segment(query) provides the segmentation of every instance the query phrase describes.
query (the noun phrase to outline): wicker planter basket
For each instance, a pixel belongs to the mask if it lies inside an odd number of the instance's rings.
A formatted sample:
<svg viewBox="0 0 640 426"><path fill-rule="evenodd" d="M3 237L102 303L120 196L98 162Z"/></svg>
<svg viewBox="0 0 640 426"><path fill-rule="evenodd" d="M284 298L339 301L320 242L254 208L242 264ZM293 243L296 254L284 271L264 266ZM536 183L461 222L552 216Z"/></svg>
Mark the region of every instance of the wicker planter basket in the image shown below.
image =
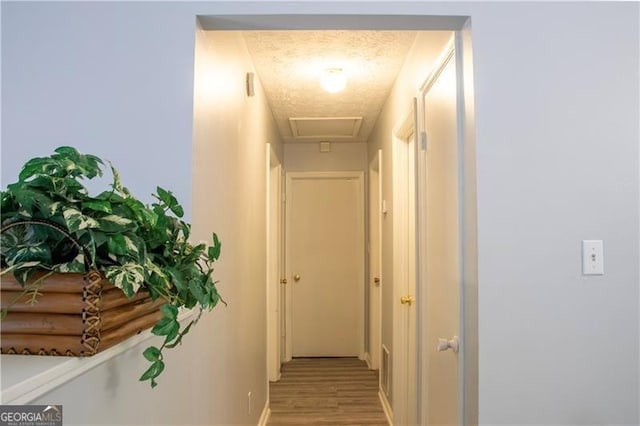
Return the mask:
<svg viewBox="0 0 640 426"><path fill-rule="evenodd" d="M8 314L0 323L0 354L91 356L120 342L154 325L161 316L159 308L164 302L160 300L152 301L147 291L141 291L132 299L128 299L121 291L106 280L95 270L85 275L79 274L54 274L43 280L38 290L40 294L35 304L29 303L30 295L24 295L23 289L11 274L3 275L0 284L0 302L2 309L8 308Z"/></svg>
<svg viewBox="0 0 640 426"><path fill-rule="evenodd" d="M110 283L97 271L91 267L93 263L89 251L62 226L49 220L37 219L25 219L2 226L0 234L18 225L45 226L58 231L75 244L79 251L84 254L85 267L88 272L84 275L76 273L53 273L38 283L36 303L31 303L31 297L10 273L0 277L0 308L8 313L0 322L0 354L91 356L116 344L154 325L163 316L159 309L165 301L159 300L153 301L147 291L141 290L131 299L127 298L121 290ZM33 278L34 282L43 276L43 272Z"/></svg>

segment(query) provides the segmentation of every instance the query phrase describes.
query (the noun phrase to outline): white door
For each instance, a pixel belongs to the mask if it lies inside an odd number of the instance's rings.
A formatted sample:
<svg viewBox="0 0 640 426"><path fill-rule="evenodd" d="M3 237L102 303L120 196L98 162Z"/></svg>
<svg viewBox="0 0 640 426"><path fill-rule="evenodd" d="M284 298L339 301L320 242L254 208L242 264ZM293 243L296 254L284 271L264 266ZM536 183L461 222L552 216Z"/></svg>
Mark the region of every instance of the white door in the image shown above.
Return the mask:
<svg viewBox="0 0 640 426"><path fill-rule="evenodd" d="M302 173L287 173L287 255L286 264L291 300L291 340L292 356L362 356L364 344L364 231L363 208L363 176L362 172Z"/></svg>
<svg viewBox="0 0 640 426"><path fill-rule="evenodd" d="M422 423L430 425L460 425L459 410L460 394L458 352L455 348L460 331L460 267L459 200L458 131L456 80L456 63L451 46L443 57L443 64L422 89L422 111L426 133L426 150L420 155L418 193L423 195L419 209L420 254L421 262L419 269L420 286L423 290L420 300L424 305L425 327L421 332L422 384Z"/></svg>
<svg viewBox="0 0 640 426"><path fill-rule="evenodd" d="M369 270L369 345L370 365L372 369L379 370L381 351L381 279L382 247L381 241L382 217L382 182L381 177L382 151L378 149L378 152L370 164L369 171Z"/></svg>

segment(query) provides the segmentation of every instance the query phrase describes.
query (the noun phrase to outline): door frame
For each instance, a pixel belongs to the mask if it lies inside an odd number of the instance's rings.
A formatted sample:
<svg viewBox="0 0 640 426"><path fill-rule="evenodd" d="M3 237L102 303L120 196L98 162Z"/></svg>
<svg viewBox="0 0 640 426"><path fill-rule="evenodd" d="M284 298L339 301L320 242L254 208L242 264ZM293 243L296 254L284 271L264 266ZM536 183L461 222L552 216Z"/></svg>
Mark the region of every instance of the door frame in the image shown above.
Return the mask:
<svg viewBox="0 0 640 426"><path fill-rule="evenodd" d="M415 376L416 370L410 364L411 351L409 346L412 339L409 332L410 309L416 310L414 306L401 305L400 300L403 296L415 296L415 276L409 269L417 262L417 258L412 259L410 245L415 243L415 233L409 232L412 227L409 215L397 213L411 210L415 211L415 196L410 196L410 191L415 188L415 180L407 168L408 161L415 161L416 129L416 108L415 103L409 115L396 126L393 132L392 155L392 164L393 205L392 212L393 242L393 314L394 330L393 335L392 376L393 424L415 424L415 417L410 413L419 403L418 394L410 390L412 380L410 374ZM410 275L414 275L413 281Z"/></svg>
<svg viewBox="0 0 640 426"><path fill-rule="evenodd" d="M426 274L422 260L426 255L426 215L427 191L419 182L425 182L428 144L425 119L426 108L424 101L426 95L449 62L454 58L456 62L457 155L459 235L458 239L459 255L458 283L459 301L459 321L458 334L460 341L458 356L458 423L465 425L477 425L478 413L478 352L477 317L477 232L475 162L475 133L473 91L473 72L471 60L471 42L470 25L468 21L461 30L455 31L433 70L420 87L414 100L417 112L416 167L418 185L416 189L417 199L416 210L417 260L416 264L418 311L417 350L418 370L418 424L426 424L427 414L427 357L424 349L433 342L422 341L427 328L426 297L424 278Z"/></svg>
<svg viewBox="0 0 640 426"><path fill-rule="evenodd" d="M341 179L356 180L358 185L358 218L359 222L358 229L359 253L360 251L359 261L360 265L357 285L358 299L357 308L358 326L358 355L359 359L365 360L365 324L364 315L365 293L364 289L365 283L365 245L364 184L364 171L343 171L323 172L305 171L303 172L286 172L285 197L285 276L288 283L293 283L293 273L289 260L291 255L290 251L291 243L290 223L292 203L292 184L294 180L317 179ZM288 361L292 359L292 321L291 314L293 306L292 301L292 284L287 284L285 292L285 359Z"/></svg>
<svg viewBox="0 0 640 426"><path fill-rule="evenodd" d="M369 165L369 217L369 281L368 285L370 286L369 297L369 358L370 368L374 370L380 370L380 361L382 349L381 344L381 332L382 324L381 320L382 306L382 259L382 249L383 245L382 240L382 187L383 183L382 178L382 150L379 149ZM371 243L371 236L374 229L378 236L377 240L377 249L376 251ZM372 273L374 261L378 266L377 277ZM377 300L371 296L377 293ZM375 192L376 194L375 198L371 195ZM378 280L377 284L375 281L376 277ZM376 293L370 290L375 289ZM375 199L377 203L373 203Z"/></svg>
<svg viewBox="0 0 640 426"><path fill-rule="evenodd" d="M460 113L460 151L462 180L461 207L463 214L461 236L463 241L461 263L463 274L463 301L464 323L460 337L464 355L463 362L464 392L461 423L465 425L478 425L478 317L477 222L476 141L471 22L470 16L455 16L426 14L422 15L395 16L372 14L344 14L338 6L313 12L294 7L297 19L291 19L291 14L285 14L275 5L267 5L265 10L249 12L242 10L242 6L232 6L224 13L206 13L197 16L198 24L203 30L226 30L230 31L257 30L324 30L328 29L347 30L450 30L456 33L456 61L458 65L458 93ZM285 349L283 361L288 361Z"/></svg>
<svg viewBox="0 0 640 426"><path fill-rule="evenodd" d="M428 365L430 352L427 348L433 343L425 339L428 322L427 278L427 273L425 265L428 254L426 247L428 238L427 230L427 213L428 193L426 185L427 173L427 149L428 143L426 129L426 118L427 110L425 102L425 98L455 54L455 32L453 37L445 46L433 69L420 86L414 99L416 105L417 117L416 121L420 143L416 145L416 170L418 186L417 191L417 228L417 257L422 260L417 262L416 275L418 292L417 297L420 308L418 312L418 321L420 325L419 338L420 342L417 346L418 360L417 370L419 383L417 389L421 403L418 408L418 421L426 424L428 417ZM458 375L458 403L461 407L462 395L460 384L465 381L459 368ZM458 367L462 365L462 356L464 344L461 342L458 354ZM462 338L461 326L463 321L459 317L459 329L457 335ZM462 413L458 409L458 422L462 420ZM463 294L460 290L458 295L462 300ZM461 316L465 313L459 308L459 315ZM456 75L460 72L456 64ZM461 121L458 113L456 120ZM462 282L459 276L458 283ZM458 94L458 86L455 90ZM456 103L460 102L457 97Z"/></svg>
<svg viewBox="0 0 640 426"><path fill-rule="evenodd" d="M267 330L267 372L269 381L276 381L280 380L281 354L282 319L281 298L282 286L280 281L282 274L281 264L283 239L282 230L282 164L273 151L271 144L267 143L266 148L266 264L266 280L267 286L266 290L267 318L266 324Z"/></svg>

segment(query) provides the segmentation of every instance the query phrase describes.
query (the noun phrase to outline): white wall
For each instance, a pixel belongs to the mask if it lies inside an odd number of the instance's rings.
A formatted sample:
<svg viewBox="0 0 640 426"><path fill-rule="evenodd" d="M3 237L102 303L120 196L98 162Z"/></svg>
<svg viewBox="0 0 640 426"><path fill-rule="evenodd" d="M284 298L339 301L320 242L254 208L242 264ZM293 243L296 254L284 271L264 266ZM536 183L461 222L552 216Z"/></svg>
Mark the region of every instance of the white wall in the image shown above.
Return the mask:
<svg viewBox="0 0 640 426"><path fill-rule="evenodd" d="M2 183L11 181L24 159L64 142L113 158L135 193L146 193L158 182L174 189L182 200L191 192L191 114L194 15L281 13L405 15L470 15L472 20L476 98L478 214L479 413L482 424L637 424L639 420L639 275L638 74L638 3L530 3L328 2L312 1L280 3L263 1L206 3L2 3ZM149 391L129 376L143 367L126 355L64 387L65 413L79 421L82 394L94 395L88 404L107 417L85 417L84 423L93 423L158 422L194 423L197 412L172 407L185 406L196 411L215 403L210 424L230 418L232 410L247 398L225 374L219 379L194 367L211 363L211 347L226 360L236 355L240 363L252 362L246 348L233 346L245 341L241 329L251 325L236 323L217 334L216 318L229 314L220 309L202 324L180 353L163 379L172 386ZM603 238L606 249L606 276L586 278L580 275L580 239ZM299 24L303 19L282 18L281 25ZM154 149L155 166L148 161L147 144ZM234 297L247 289L229 291ZM244 413L233 413L239 423Z"/></svg>
<svg viewBox="0 0 640 426"><path fill-rule="evenodd" d="M208 416L201 416L202 420L214 418L217 424L231 423L256 424L267 400L266 343L266 196L267 152L265 144L270 143L275 153L283 153L278 132L259 80L255 78L255 97L246 97L245 78L247 72L255 72L242 35L230 32L198 32L196 45L196 81L195 88L193 214L194 240L210 238L211 232L217 232L223 244L222 262L217 270L222 295L229 304L209 323L211 336L220 336L210 339L208 360L212 394L208 394ZM252 392L252 414L247 413L247 393Z"/></svg>
<svg viewBox="0 0 640 426"><path fill-rule="evenodd" d="M281 158L282 146L258 80L255 98L245 96L245 73L254 70L240 34L198 33L195 107L192 112L195 19L177 26L180 36L165 30L173 19L171 9L161 5L152 20L146 14L153 9L133 7L46 5L27 6L9 5L3 12L3 40L8 41L3 52L3 147L2 169L9 183L18 172L14 163L28 156L46 154L61 141L113 159L133 191L153 189L156 182L174 189L192 212L193 240L209 240L214 230L222 241L222 255L215 273L219 290L230 306L217 308L192 329L182 346L166 353L167 367L154 391L137 379L149 364L140 355L146 344L138 346L39 398L34 403L48 404L52 401L64 405L65 425L126 424L256 424L267 399L265 306L266 302L265 215L266 159L265 143L270 142ZM252 413L248 414L247 393L252 392Z"/></svg>
<svg viewBox="0 0 640 426"><path fill-rule="evenodd" d="M55 147L69 145L112 161L120 171L123 181L137 197L151 202L151 193L158 185L173 191L184 206L188 218L191 211L191 140L193 93L193 48L194 16L180 12L175 5L166 3L158 6L150 17L149 7L141 4L36 3L26 4L2 2L2 187L16 181L20 168L29 158L51 154Z"/></svg>
<svg viewBox="0 0 640 426"><path fill-rule="evenodd" d="M319 143L290 143L284 144L284 164L286 171L361 171L365 172L367 169L367 143L356 143L340 142L338 143L331 143L331 152L325 153L320 152L319 147Z"/></svg>

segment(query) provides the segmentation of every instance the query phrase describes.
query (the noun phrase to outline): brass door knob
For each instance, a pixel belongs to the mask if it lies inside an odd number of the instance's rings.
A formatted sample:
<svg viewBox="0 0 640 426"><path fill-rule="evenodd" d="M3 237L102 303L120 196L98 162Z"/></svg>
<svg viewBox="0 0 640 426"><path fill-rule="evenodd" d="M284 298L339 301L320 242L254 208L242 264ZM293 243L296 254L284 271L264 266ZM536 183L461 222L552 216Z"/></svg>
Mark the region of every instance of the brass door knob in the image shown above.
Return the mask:
<svg viewBox="0 0 640 426"><path fill-rule="evenodd" d="M295 274L294 277L294 281L296 281L296 282L300 280L301 278L300 274Z"/></svg>
<svg viewBox="0 0 640 426"><path fill-rule="evenodd" d="M412 305L412 303L416 300L411 296L402 296L400 300L402 305L406 304L410 306Z"/></svg>

